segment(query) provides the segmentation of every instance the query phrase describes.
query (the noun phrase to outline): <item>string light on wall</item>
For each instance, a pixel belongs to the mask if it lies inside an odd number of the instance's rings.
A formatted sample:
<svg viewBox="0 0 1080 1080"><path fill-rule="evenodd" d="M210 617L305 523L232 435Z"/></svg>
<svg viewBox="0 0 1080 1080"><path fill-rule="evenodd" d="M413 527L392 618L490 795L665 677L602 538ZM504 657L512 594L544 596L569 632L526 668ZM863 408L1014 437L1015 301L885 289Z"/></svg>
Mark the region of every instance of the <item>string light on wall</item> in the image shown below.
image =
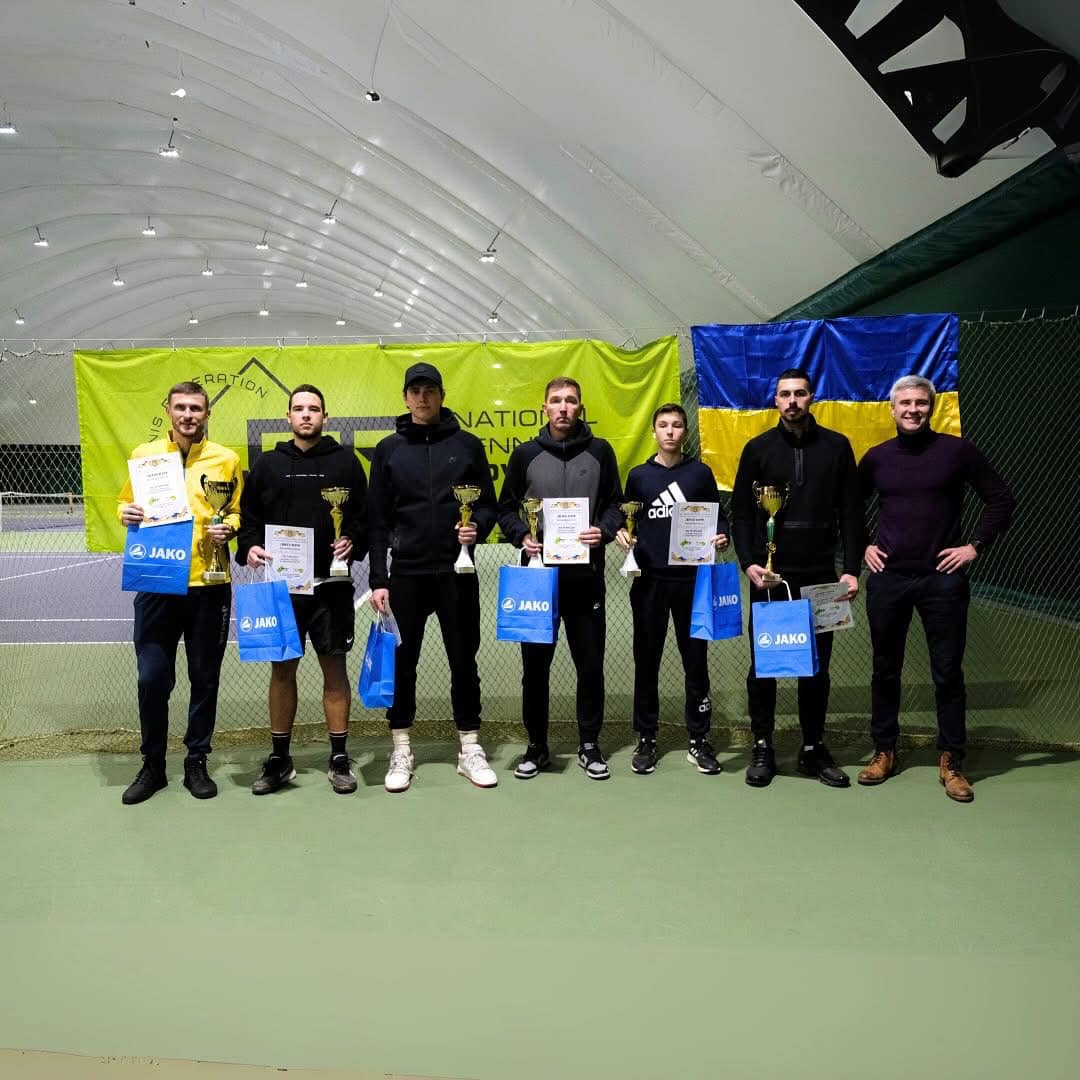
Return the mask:
<svg viewBox="0 0 1080 1080"><path fill-rule="evenodd" d="M171 130L168 142L165 146L161 147L158 152L161 157L168 159L175 159L180 157L180 151L174 144L175 128Z"/></svg>
<svg viewBox="0 0 1080 1080"><path fill-rule="evenodd" d="M498 230L489 245L479 254L479 261L483 263L494 263L496 259L496 251L495 244L501 234L501 230Z"/></svg>

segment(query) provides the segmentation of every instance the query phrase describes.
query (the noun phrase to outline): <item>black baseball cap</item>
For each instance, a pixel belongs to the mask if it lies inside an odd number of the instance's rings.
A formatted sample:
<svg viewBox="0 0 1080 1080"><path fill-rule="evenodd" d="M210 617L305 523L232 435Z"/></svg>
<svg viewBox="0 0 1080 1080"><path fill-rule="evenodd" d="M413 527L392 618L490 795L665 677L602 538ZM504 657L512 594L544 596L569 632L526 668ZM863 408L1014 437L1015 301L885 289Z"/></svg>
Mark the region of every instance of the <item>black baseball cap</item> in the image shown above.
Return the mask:
<svg viewBox="0 0 1080 1080"><path fill-rule="evenodd" d="M442 377L438 369L428 363L419 363L411 366L406 370L403 389L407 390L410 385L429 381L441 390L443 389Z"/></svg>

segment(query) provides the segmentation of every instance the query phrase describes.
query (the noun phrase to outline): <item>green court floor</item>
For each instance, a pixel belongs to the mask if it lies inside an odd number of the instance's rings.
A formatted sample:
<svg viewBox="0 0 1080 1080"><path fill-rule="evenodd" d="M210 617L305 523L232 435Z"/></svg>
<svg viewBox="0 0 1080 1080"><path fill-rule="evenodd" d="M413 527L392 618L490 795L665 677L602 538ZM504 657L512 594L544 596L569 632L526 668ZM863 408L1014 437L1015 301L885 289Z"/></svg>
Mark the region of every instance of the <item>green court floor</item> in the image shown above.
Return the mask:
<svg viewBox="0 0 1080 1080"><path fill-rule="evenodd" d="M492 746L501 786L482 792L455 776L451 744L422 743L413 790L391 797L380 788L387 750L382 741L354 740L362 790L346 798L330 793L322 746L300 747L301 774L292 789L260 799L248 793L260 756L254 747L219 752L212 760L220 798L198 803L177 782L142 806L123 807L119 795L138 764L132 756L103 755L1 763L3 887L0 891L0 1047L458 1078L858 1077L1063 1078L1077 1075L1080 987L1080 757L1074 754L976 752L969 760L978 798L969 807L950 803L939 789L930 751L913 751L902 774L879 788L836 791L790 775L793 747L781 752L782 775L765 791L743 784L744 752L728 752L723 776L700 777L673 745L652 777L633 777L626 738L612 755L613 780L590 783L569 757L532 782L509 775L519 744Z"/></svg>

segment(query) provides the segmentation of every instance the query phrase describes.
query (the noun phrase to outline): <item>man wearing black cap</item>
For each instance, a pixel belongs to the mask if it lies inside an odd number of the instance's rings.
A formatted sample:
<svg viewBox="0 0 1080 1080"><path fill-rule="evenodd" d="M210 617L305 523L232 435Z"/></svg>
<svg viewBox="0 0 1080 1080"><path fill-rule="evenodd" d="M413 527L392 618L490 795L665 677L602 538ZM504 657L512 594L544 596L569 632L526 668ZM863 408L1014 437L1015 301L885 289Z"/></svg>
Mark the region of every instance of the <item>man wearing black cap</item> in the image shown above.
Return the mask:
<svg viewBox="0 0 1080 1080"><path fill-rule="evenodd" d="M371 606L383 614L392 608L402 637L396 656L394 702L387 714L394 742L384 786L391 792L403 792L410 786L414 764L408 733L416 714L416 669L428 615L437 614L450 669L452 712L461 742L457 771L479 787L494 787L498 780L478 742L481 705L477 657L480 641L479 583L476 573L454 573L454 565L463 544L471 547L484 540L495 524L495 491L482 442L461 428L455 415L443 406L445 396L440 372L430 364L418 363L406 370L403 395L407 412L396 419L396 432L379 442L371 464L369 498ZM452 488L468 484L481 490L468 525L460 525L460 507ZM392 552L392 566L387 570L387 550Z"/></svg>

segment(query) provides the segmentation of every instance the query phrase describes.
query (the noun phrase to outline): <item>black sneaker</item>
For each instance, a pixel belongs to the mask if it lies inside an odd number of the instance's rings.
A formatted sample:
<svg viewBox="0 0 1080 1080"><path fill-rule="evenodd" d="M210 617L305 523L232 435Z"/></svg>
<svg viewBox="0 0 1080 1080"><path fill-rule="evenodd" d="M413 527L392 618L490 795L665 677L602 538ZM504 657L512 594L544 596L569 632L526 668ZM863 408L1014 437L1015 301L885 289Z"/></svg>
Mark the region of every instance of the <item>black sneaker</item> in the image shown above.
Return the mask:
<svg viewBox="0 0 1080 1080"><path fill-rule="evenodd" d="M535 777L540 771L549 768L551 760L548 747L545 745L529 743L515 769L514 776L521 779L529 779Z"/></svg>
<svg viewBox="0 0 1080 1080"><path fill-rule="evenodd" d="M256 795L263 795L276 791L290 781L295 778L296 774L293 761L290 756L281 756L272 754L263 763L262 772L252 785L252 793Z"/></svg>
<svg viewBox="0 0 1080 1080"><path fill-rule="evenodd" d="M184 785L196 799L209 799L215 797L218 792L217 784L209 777L205 755L186 759L184 765Z"/></svg>
<svg viewBox="0 0 1080 1080"><path fill-rule="evenodd" d="M801 749L798 756L797 767L799 772L805 776L816 778L825 785L836 788L845 788L850 786L850 778L836 764L831 754L824 743L819 743L808 749Z"/></svg>
<svg viewBox="0 0 1080 1080"><path fill-rule="evenodd" d="M167 785L168 781L166 776L164 762L152 762L145 759L143 764L135 778L122 794L122 803L126 805L133 805L145 801Z"/></svg>
<svg viewBox="0 0 1080 1080"><path fill-rule="evenodd" d="M344 754L338 754L330 758L327 777L335 793L346 794L355 792L357 788L357 780L349 766L349 758Z"/></svg>
<svg viewBox="0 0 1080 1080"><path fill-rule="evenodd" d="M720 774L722 767L716 756L711 744L704 738L690 740L687 755L687 761L696 766L698 771L703 774L710 775Z"/></svg>
<svg viewBox="0 0 1080 1080"><path fill-rule="evenodd" d="M768 786L777 772L776 760L774 750L766 740L756 740L752 749L751 761L746 771L745 781L749 786L762 787Z"/></svg>
<svg viewBox="0 0 1080 1080"><path fill-rule="evenodd" d="M578 749L578 763L585 771L588 778L596 780L607 780L610 776L608 766L600 748L597 743L584 743Z"/></svg>
<svg viewBox="0 0 1080 1080"><path fill-rule="evenodd" d="M655 739L641 737L632 759L632 769L635 774L644 775L654 772L658 761L657 745Z"/></svg>

